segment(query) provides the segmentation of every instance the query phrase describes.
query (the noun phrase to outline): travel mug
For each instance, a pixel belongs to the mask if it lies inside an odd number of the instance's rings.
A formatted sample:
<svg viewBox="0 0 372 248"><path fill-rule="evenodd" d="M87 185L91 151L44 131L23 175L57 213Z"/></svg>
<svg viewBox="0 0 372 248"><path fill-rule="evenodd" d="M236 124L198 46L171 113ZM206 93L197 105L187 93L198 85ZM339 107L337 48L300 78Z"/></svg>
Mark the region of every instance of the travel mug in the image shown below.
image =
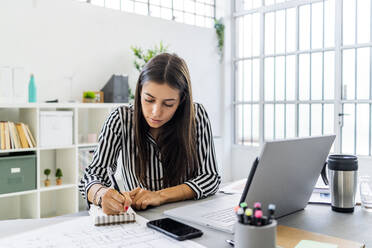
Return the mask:
<svg viewBox="0 0 372 248"><path fill-rule="evenodd" d="M350 155L330 155L327 160L328 166L328 171L330 188L331 196L331 202L332 210L338 212L350 213L354 211L355 199L357 187L357 179L358 161L356 156Z"/></svg>
<svg viewBox="0 0 372 248"><path fill-rule="evenodd" d="M276 232L277 222L274 220L272 220L272 223L267 225L261 226L257 226L245 224L239 223L241 222L236 222L235 227L235 233L234 237L235 243L235 248L256 248L260 247L269 248L276 248Z"/></svg>

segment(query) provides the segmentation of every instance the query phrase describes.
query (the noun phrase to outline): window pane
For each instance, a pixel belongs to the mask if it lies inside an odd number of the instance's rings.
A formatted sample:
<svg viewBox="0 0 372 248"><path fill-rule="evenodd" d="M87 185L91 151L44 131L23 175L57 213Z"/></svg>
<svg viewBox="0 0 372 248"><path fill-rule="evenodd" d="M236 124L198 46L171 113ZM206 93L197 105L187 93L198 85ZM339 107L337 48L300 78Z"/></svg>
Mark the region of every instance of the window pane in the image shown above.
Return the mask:
<svg viewBox="0 0 372 248"><path fill-rule="evenodd" d="M260 96L260 83L259 79L260 75L260 63L259 59L254 59L253 62L253 67L252 71L253 75L253 82L252 80L253 88L253 101L258 101Z"/></svg>
<svg viewBox="0 0 372 248"><path fill-rule="evenodd" d="M289 100L295 100L295 91L296 65L296 58L293 54L292 56L287 56L286 61L286 99Z"/></svg>
<svg viewBox="0 0 372 248"><path fill-rule="evenodd" d="M286 28L287 28L286 33L287 51L290 52L291 52L296 50L296 10L295 8L291 8L286 10L287 15Z"/></svg>
<svg viewBox="0 0 372 248"><path fill-rule="evenodd" d="M323 116L324 120L323 134L334 134L334 105L332 104L324 104L324 112Z"/></svg>
<svg viewBox="0 0 372 248"><path fill-rule="evenodd" d="M184 13L181 11L174 10L173 12L174 14L174 18L175 18L174 20L178 22L183 23L184 21ZM240 46L242 43L239 43Z"/></svg>
<svg viewBox="0 0 372 248"><path fill-rule="evenodd" d="M335 33L334 29L335 25L335 0L326 0L324 3L324 46L327 47L334 47L335 45L334 39Z"/></svg>
<svg viewBox="0 0 372 248"><path fill-rule="evenodd" d="M243 134L244 144L251 143L252 133L252 127L251 123L252 119L251 117L252 113L251 105L250 104L246 104L244 105L243 106L243 129L244 127Z"/></svg>
<svg viewBox="0 0 372 248"><path fill-rule="evenodd" d="M284 108L284 104L276 104L275 107L275 139L283 139L284 137L285 122L284 124L285 117Z"/></svg>
<svg viewBox="0 0 372 248"><path fill-rule="evenodd" d="M243 101L251 101L252 97L251 95L252 91L252 62L251 60L248 60L244 61L244 71L243 69L244 77L244 83L243 90L244 88L243 97Z"/></svg>
<svg viewBox="0 0 372 248"><path fill-rule="evenodd" d="M257 8L262 6L262 1L260 0L249 0L247 1L252 2L252 8Z"/></svg>
<svg viewBox="0 0 372 248"><path fill-rule="evenodd" d="M236 22L237 38L237 43L236 56L239 58L243 57L244 51L244 17L239 17L241 18L237 18ZM176 11L175 12L176 14Z"/></svg>
<svg viewBox="0 0 372 248"><path fill-rule="evenodd" d="M309 104L299 104L299 123L298 121L299 127L299 137L309 136Z"/></svg>
<svg viewBox="0 0 372 248"><path fill-rule="evenodd" d="M235 131L236 137L236 143L239 144L243 144L243 120L242 116L243 114L243 109L242 105L237 105L236 108L236 115L235 113L236 119L236 127L237 127Z"/></svg>
<svg viewBox="0 0 372 248"><path fill-rule="evenodd" d="M285 67L285 63L284 56L278 56L280 57L276 57L275 62L276 67L275 72L275 91L276 91L275 95L275 99L278 100L284 100L285 90Z"/></svg>
<svg viewBox="0 0 372 248"><path fill-rule="evenodd" d="M187 24L194 25L195 23L195 15L190 13L185 13L184 18L185 23Z"/></svg>
<svg viewBox="0 0 372 248"><path fill-rule="evenodd" d="M134 12L134 4L132 0L121 0L121 10L124 11L130 12Z"/></svg>
<svg viewBox="0 0 372 248"><path fill-rule="evenodd" d="M205 27L205 18L204 16L200 16L196 15L196 25L201 27Z"/></svg>
<svg viewBox="0 0 372 248"><path fill-rule="evenodd" d="M251 34L252 26L252 15L248 15L244 17L244 22L243 27L244 25L243 32L243 57L247 57L251 56L252 46L252 32Z"/></svg>
<svg viewBox="0 0 372 248"><path fill-rule="evenodd" d="M260 52L260 15L257 13L252 15L252 30L251 35L253 35L252 40L253 44L252 45L252 55L254 56L258 56Z"/></svg>
<svg viewBox="0 0 372 248"><path fill-rule="evenodd" d="M148 15L148 5L144 3L135 2L134 9L135 13L144 15Z"/></svg>
<svg viewBox="0 0 372 248"><path fill-rule="evenodd" d="M370 4L370 0L360 0L357 2L358 8L357 21L358 25L357 29L358 39L358 43L368 43L370 40L370 8L371 8Z"/></svg>
<svg viewBox="0 0 372 248"><path fill-rule="evenodd" d="M314 100L321 100L322 98L322 65L322 53L313 53L311 59L311 99Z"/></svg>
<svg viewBox="0 0 372 248"><path fill-rule="evenodd" d="M205 8L205 15L210 17L214 17L214 10L213 6L209 5L206 5ZM173 2L175 2L174 0Z"/></svg>
<svg viewBox="0 0 372 248"><path fill-rule="evenodd" d="M324 99L334 99L334 84L335 86L334 77L334 72L335 74L334 67L334 56L335 56L333 51L329 52L325 52L324 55Z"/></svg>
<svg viewBox="0 0 372 248"><path fill-rule="evenodd" d="M312 48L322 48L323 44L323 2L318 2L320 3L316 3L312 4Z"/></svg>
<svg viewBox="0 0 372 248"><path fill-rule="evenodd" d="M309 5L305 5L300 7L299 28L299 44L300 50L305 50L310 49L310 9Z"/></svg>
<svg viewBox="0 0 372 248"><path fill-rule="evenodd" d="M164 7L171 8L172 6L172 0L161 0L161 5Z"/></svg>
<svg viewBox="0 0 372 248"><path fill-rule="evenodd" d="M275 3L275 0L264 0L265 5L267 6L271 5Z"/></svg>
<svg viewBox="0 0 372 248"><path fill-rule="evenodd" d="M237 101L243 101L244 87L245 81L244 83L245 77L245 73L243 65L244 65L244 61L240 61L235 65L237 66L236 75L236 95L235 97Z"/></svg>
<svg viewBox="0 0 372 248"><path fill-rule="evenodd" d="M182 10L184 9L183 5L184 7L184 1L173 1L173 8L177 10Z"/></svg>
<svg viewBox="0 0 372 248"><path fill-rule="evenodd" d="M313 136L317 136L322 135L322 105L320 104L312 104L311 107L311 135Z"/></svg>
<svg viewBox="0 0 372 248"><path fill-rule="evenodd" d="M161 17L168 20L172 20L172 18L173 18L171 9L165 8L161 8Z"/></svg>
<svg viewBox="0 0 372 248"><path fill-rule="evenodd" d="M272 140L274 137L274 105L272 104L265 104L264 109L264 139L267 140Z"/></svg>
<svg viewBox="0 0 372 248"><path fill-rule="evenodd" d="M369 113L370 113L369 108L369 104L357 104L357 124L356 131L357 135L356 140L357 140L356 149L356 153L359 155L369 155L369 128L370 130L369 123L370 116Z"/></svg>
<svg viewBox="0 0 372 248"><path fill-rule="evenodd" d="M113 9L120 10L120 0L105 0L105 7Z"/></svg>
<svg viewBox="0 0 372 248"><path fill-rule="evenodd" d="M195 8L196 14L200 15L204 15L205 13L205 4L196 2L196 10Z"/></svg>
<svg viewBox="0 0 372 248"><path fill-rule="evenodd" d="M105 3L104 0L91 0L91 4L99 6L104 7Z"/></svg>
<svg viewBox="0 0 372 248"><path fill-rule="evenodd" d="M310 58L309 54L300 54L299 57L299 99L302 100L309 100L310 94L310 82L309 84L310 78L310 72L309 68L310 64Z"/></svg>
<svg viewBox="0 0 372 248"><path fill-rule="evenodd" d="M354 154L354 120L355 116L354 115L355 111L354 108L354 104L344 104L343 107L343 113L348 114L344 116L343 116L342 137L342 153Z"/></svg>
<svg viewBox="0 0 372 248"><path fill-rule="evenodd" d="M354 99L355 97L355 50L353 49L343 50L343 56L342 60L343 68L342 72L343 76L342 81L343 85L342 92L342 98L345 99Z"/></svg>
<svg viewBox="0 0 372 248"><path fill-rule="evenodd" d="M272 12L265 14L265 54L273 54L274 52L274 37L275 19L275 12Z"/></svg>
<svg viewBox="0 0 372 248"><path fill-rule="evenodd" d="M253 119L252 123L253 127L252 132L253 130L252 135L253 141L252 145L259 145L259 105L257 104L253 104Z"/></svg>
<svg viewBox="0 0 372 248"><path fill-rule="evenodd" d="M295 119L295 105L293 104L286 104L286 120L285 118L286 124L286 138L291 138L295 137L295 128L296 124Z"/></svg>
<svg viewBox="0 0 372 248"><path fill-rule="evenodd" d="M159 17L161 16L160 11L160 7L154 6L150 6L150 15L155 17Z"/></svg>
<svg viewBox="0 0 372 248"><path fill-rule="evenodd" d="M276 14L276 19L275 23L276 33L275 31L276 39L276 53L284 53L285 51L285 11L283 10L281 11L277 11Z"/></svg>
<svg viewBox="0 0 372 248"><path fill-rule="evenodd" d="M191 0L184 0L184 9L186 12L190 12L194 13L195 11L195 2Z"/></svg>
<svg viewBox="0 0 372 248"><path fill-rule="evenodd" d="M356 1L354 0L343 0L343 23L342 21L343 29L343 44L354 44L355 42L355 13Z"/></svg>
<svg viewBox="0 0 372 248"><path fill-rule="evenodd" d="M360 99L369 99L370 85L370 48L360 48L358 49L357 50L357 98Z"/></svg>
<svg viewBox="0 0 372 248"><path fill-rule="evenodd" d="M265 99L266 101L270 101L274 100L274 59L272 58L266 58L265 61L265 84L264 91L265 95Z"/></svg>

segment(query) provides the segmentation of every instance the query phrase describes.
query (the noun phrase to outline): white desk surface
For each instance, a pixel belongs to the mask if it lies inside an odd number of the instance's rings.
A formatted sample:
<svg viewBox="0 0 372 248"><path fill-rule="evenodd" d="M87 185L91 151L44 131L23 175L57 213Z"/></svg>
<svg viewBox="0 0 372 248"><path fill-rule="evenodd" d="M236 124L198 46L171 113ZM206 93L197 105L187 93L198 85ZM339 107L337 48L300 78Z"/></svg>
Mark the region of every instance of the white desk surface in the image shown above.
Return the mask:
<svg viewBox="0 0 372 248"><path fill-rule="evenodd" d="M366 244L366 247L372 247L372 213L362 210L360 206L356 206L354 213L350 214L337 213L331 210L330 205L315 205L311 204L301 211L279 219L279 224L293 227L350 240ZM86 211L75 214L58 217L42 219L28 219L8 220L0 221L0 238L10 235L61 222L68 220L76 216L89 215ZM192 223L188 223L202 230L205 234L201 237L193 240L208 247L217 247L231 248L225 241L225 239L233 239L233 235L212 229ZM163 211L188 204L196 203L194 201L184 201L165 205L143 211L137 211L138 214L150 220L165 217ZM223 196L224 195L219 193L214 196L201 201L204 201Z"/></svg>

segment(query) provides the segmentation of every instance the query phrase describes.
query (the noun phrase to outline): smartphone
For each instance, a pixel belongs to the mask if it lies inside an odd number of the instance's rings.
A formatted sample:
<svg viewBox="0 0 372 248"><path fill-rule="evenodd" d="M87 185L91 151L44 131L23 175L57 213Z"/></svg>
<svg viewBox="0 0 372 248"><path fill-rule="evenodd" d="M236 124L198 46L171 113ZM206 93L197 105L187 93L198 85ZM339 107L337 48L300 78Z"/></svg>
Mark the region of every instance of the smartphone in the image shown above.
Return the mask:
<svg viewBox="0 0 372 248"><path fill-rule="evenodd" d="M185 224L169 218L164 218L160 219L147 222L147 226L163 233L167 235L180 241L188 239L190 239L202 236L203 232L200 230Z"/></svg>

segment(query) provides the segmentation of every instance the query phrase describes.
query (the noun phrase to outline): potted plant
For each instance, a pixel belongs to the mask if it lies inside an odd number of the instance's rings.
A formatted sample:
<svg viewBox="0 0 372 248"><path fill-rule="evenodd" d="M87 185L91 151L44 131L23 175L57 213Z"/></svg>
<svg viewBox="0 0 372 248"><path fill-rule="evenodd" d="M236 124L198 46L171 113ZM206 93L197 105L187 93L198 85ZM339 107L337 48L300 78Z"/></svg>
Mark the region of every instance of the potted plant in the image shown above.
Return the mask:
<svg viewBox="0 0 372 248"><path fill-rule="evenodd" d="M50 169L46 169L45 168L44 173L47 177L47 179L44 180L44 184L46 187L50 186L50 180L48 179L49 174L50 176L51 170Z"/></svg>
<svg viewBox="0 0 372 248"><path fill-rule="evenodd" d="M62 183L62 181L61 177L63 177L63 174L61 169L59 168L57 168L56 171L55 175L57 179L56 178L56 183L57 185L61 185Z"/></svg>
<svg viewBox="0 0 372 248"><path fill-rule="evenodd" d="M224 34L225 24L224 26L222 18L218 19L219 20L215 19L214 22L214 28L215 28L218 41L218 46L217 44L218 50L218 52L220 56L220 60L222 61L223 54L224 40Z"/></svg>
<svg viewBox="0 0 372 248"><path fill-rule="evenodd" d="M93 103L97 101L95 100L96 98L95 92L91 91L87 91L83 93L83 102L88 103Z"/></svg>

